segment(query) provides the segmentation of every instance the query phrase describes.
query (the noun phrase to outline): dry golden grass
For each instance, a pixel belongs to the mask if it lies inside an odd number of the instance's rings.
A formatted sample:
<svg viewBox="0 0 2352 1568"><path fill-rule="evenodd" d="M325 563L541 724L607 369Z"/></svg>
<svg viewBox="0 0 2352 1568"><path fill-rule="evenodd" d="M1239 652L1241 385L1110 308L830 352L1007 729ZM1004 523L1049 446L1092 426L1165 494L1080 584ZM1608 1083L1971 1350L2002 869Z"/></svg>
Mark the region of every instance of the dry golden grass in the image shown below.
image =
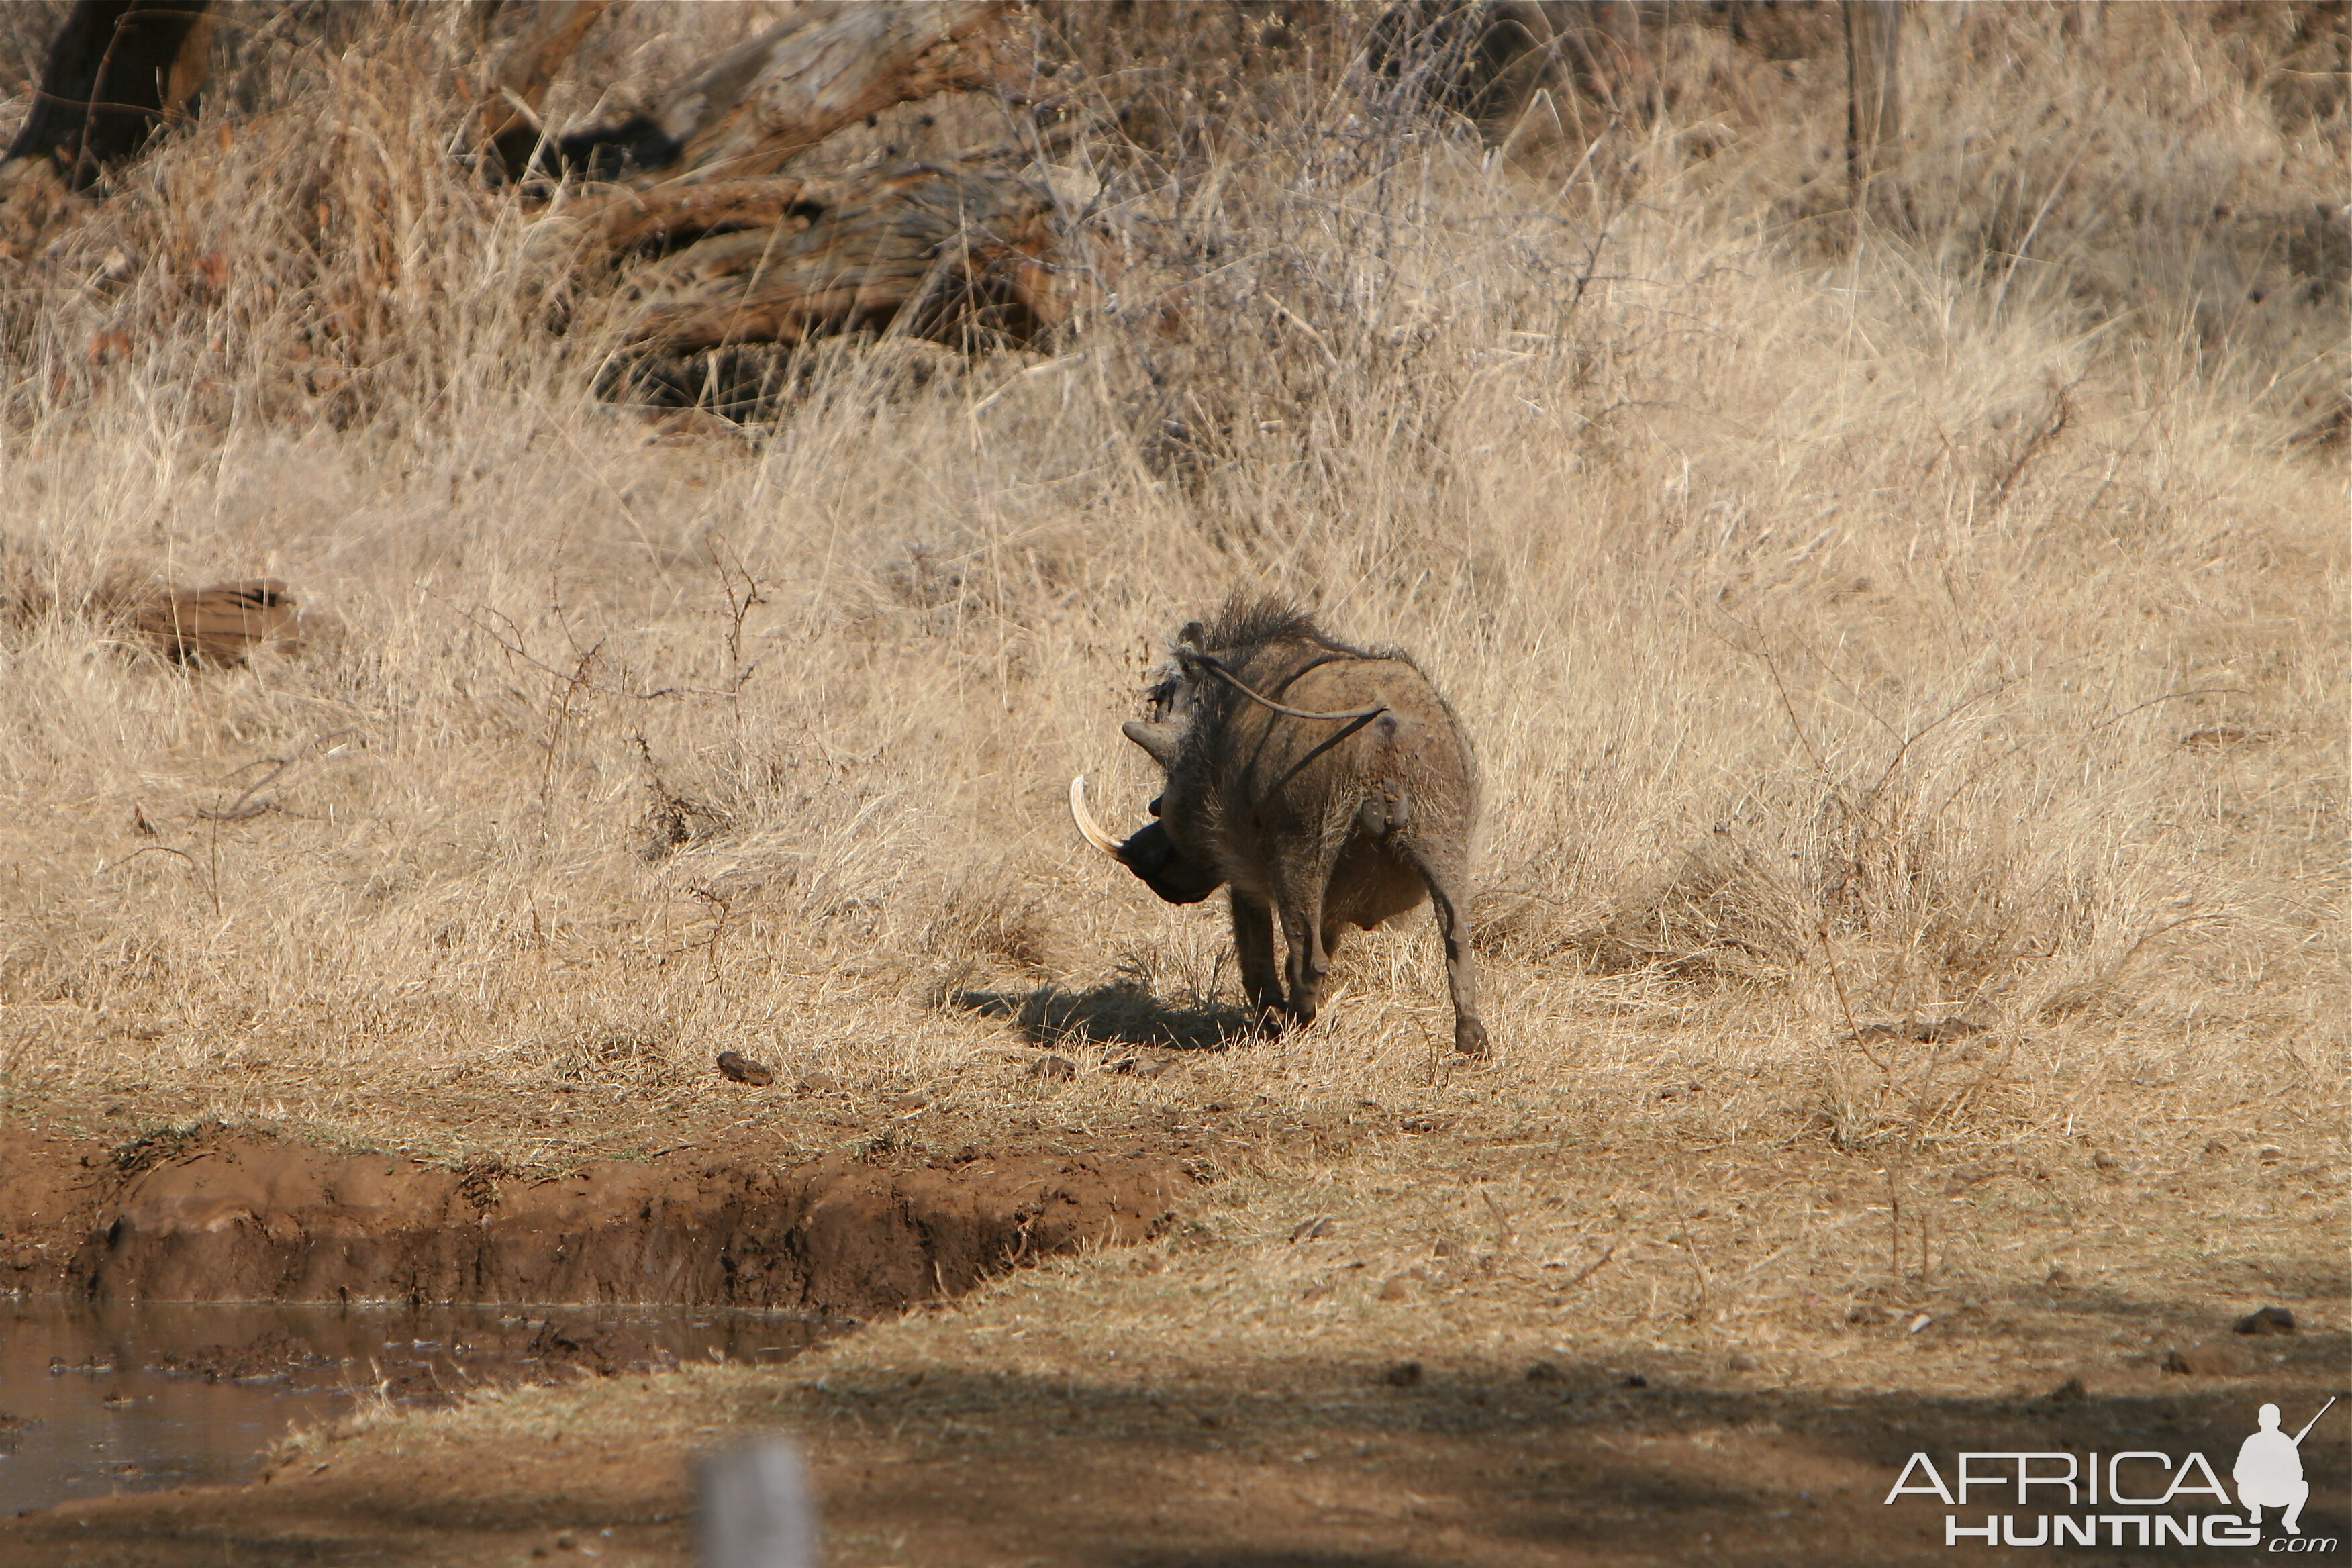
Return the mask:
<svg viewBox="0 0 2352 1568"><path fill-rule="evenodd" d="M1620 1184L1664 1181L1686 1150L1736 1146L1864 1157L1880 1183L2197 1126L2318 1141L2344 1090L2344 269L2341 100L2305 90L2314 41L2155 6L1928 10L1914 54L1906 210L1854 236L1843 203L1837 60L1767 61L1696 26L1661 43L1673 106L1658 124L1497 163L1465 129L1397 118L1328 57L1130 140L1097 125L1057 156L1102 185L1100 221L1129 256L1116 308L1042 349L829 344L758 426L617 409L593 392L626 326L626 299L568 275L562 220L474 187L443 158L467 22L402 13L335 45L253 46L276 108L201 127L126 174L107 212L6 286L1 527L18 615L1 635L0 1100L12 1116L222 1119L519 1165L651 1147L715 1117L802 1141L1094 1134L1226 1110L1237 1184L1337 1184L1404 1215L1408 1143L1319 1132L1420 1119L1570 1150L1639 1134ZM1213 1041L1236 995L1221 914L1166 909L1080 844L1061 805L1072 773L1139 810L1147 768L1116 731L1165 635L1239 584L1308 598L1339 633L1414 650L1468 721L1487 785L1478 936L1500 1062L1472 1079L1446 1059L1442 964L1423 917L1351 944L1316 1030L1200 1055L1159 1079L1106 1070L1152 1040ZM348 628L336 647L225 672L170 667L72 607L118 571L282 577ZM719 7L629 11L550 108L584 120L604 78L651 82L717 36ZM719 1083L723 1048L847 1085L847 1120ZM1561 1202L1560 1248L1600 1222L1497 1155L1503 1210ZM1920 1268L1898 1215L1876 1220L1851 1289ZM1857 1025L1956 1016L1985 1029L1954 1042L1848 1040ZM1066 1084L1022 1070L1049 1040L1081 1067ZM968 101L935 117L977 129L1002 112Z"/></svg>

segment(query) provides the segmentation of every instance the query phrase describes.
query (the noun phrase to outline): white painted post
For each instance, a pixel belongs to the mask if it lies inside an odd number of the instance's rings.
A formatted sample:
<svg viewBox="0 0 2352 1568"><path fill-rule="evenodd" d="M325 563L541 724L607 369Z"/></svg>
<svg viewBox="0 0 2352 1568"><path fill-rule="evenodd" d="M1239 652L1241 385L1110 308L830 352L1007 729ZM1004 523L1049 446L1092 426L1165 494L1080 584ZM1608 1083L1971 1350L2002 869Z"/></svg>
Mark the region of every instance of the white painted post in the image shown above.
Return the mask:
<svg viewBox="0 0 2352 1568"><path fill-rule="evenodd" d="M798 1456L792 1445L781 1439L768 1439L744 1446L704 1454L697 1462L698 1501L697 1528L701 1568L815 1568L814 1517Z"/></svg>

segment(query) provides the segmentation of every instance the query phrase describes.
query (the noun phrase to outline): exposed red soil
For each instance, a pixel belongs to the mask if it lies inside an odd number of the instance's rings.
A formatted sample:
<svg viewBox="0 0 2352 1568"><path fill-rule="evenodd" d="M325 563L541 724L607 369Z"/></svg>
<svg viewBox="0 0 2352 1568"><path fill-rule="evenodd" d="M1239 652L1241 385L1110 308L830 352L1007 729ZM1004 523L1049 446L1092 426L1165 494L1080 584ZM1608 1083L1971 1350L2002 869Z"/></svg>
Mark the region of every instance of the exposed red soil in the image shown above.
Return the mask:
<svg viewBox="0 0 2352 1568"><path fill-rule="evenodd" d="M967 1153L952 1161L890 1167L840 1155L782 1170L690 1159L596 1163L560 1179L441 1168L400 1156L331 1151L238 1132L211 1131L120 1149L17 1129L0 1131L0 1289L114 1299L680 1303L874 1316L960 1291L1021 1259L1089 1245L1139 1241L1162 1224L1188 1178L1171 1157Z"/></svg>

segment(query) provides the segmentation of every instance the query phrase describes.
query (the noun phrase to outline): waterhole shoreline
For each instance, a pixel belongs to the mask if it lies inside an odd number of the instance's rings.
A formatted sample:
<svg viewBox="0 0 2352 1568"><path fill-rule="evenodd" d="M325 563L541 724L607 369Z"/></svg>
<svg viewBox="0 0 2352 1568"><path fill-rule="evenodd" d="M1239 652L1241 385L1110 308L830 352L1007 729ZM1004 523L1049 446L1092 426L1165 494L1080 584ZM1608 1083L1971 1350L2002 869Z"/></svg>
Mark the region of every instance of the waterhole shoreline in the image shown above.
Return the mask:
<svg viewBox="0 0 2352 1568"><path fill-rule="evenodd" d="M950 1159L832 1157L790 1164L673 1157L594 1162L561 1175L441 1166L402 1154L323 1148L255 1132L210 1126L116 1143L23 1125L0 1131L0 1514L100 1493L243 1479L291 1426L345 1414L364 1397L433 1405L487 1385L644 1370L696 1359L781 1360L869 1320L965 1291L1004 1268L1076 1248L1140 1242L1163 1227L1191 1178L1180 1160L1158 1154L966 1150Z"/></svg>

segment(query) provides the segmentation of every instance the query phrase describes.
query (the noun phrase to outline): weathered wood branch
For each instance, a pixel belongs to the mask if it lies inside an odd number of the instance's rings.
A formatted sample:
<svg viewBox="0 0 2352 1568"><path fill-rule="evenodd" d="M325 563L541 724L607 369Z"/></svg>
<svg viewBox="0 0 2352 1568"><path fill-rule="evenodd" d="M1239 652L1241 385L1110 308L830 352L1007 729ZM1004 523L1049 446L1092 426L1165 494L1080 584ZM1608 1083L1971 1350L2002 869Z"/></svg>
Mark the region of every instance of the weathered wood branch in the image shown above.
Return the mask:
<svg viewBox="0 0 2352 1568"><path fill-rule="evenodd" d="M1008 0L868 0L862 4L803 7L768 31L703 63L663 96L650 116L677 149L676 161L693 180L735 178L773 172L833 132L898 103L985 83L996 68L985 30L1009 9Z"/></svg>
<svg viewBox="0 0 2352 1568"><path fill-rule="evenodd" d="M543 136L539 113L551 81L609 6L610 0L546 0L531 8L531 22L507 47L491 74L488 89L476 113L472 144L502 177L522 171Z"/></svg>
<svg viewBox="0 0 2352 1568"><path fill-rule="evenodd" d="M836 205L822 206L802 192L803 214L781 226L707 237L657 266L645 279L646 299L632 325L633 337L672 352L691 352L744 342L796 343L823 333L888 325L911 310L910 328L937 335L950 323L976 324L1024 339L1063 321L1094 292L1095 270L1056 230L1055 195L1043 182L976 163L953 165L901 163L842 192Z"/></svg>

